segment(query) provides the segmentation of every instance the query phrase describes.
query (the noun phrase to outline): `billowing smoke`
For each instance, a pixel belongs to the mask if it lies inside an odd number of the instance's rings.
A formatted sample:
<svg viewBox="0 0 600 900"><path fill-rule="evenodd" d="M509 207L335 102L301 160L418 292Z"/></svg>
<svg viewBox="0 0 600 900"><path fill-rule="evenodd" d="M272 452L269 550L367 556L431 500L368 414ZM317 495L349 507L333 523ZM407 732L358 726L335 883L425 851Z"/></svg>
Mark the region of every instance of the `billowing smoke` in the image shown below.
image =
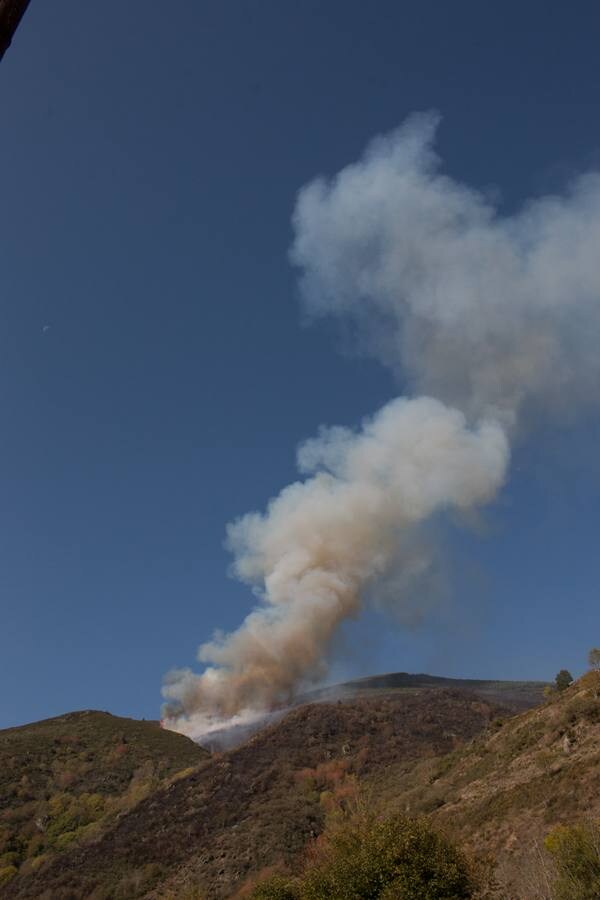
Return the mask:
<svg viewBox="0 0 600 900"><path fill-rule="evenodd" d="M372 143L362 159L330 180L319 179L301 190L294 215L293 261L302 271L302 293L310 313L351 317L361 347L392 367L419 397L393 399L357 430L326 428L299 448L298 465L305 479L290 485L268 504L265 514L250 513L228 527L228 544L234 556L234 573L259 595L259 604L237 631L200 646L199 659L208 665L200 676L186 669L169 674L165 688L168 726L196 735L221 727L224 721L243 723L290 699L299 686L324 677L331 640L341 622L359 612L363 598L401 562L410 569L415 533L430 516L448 509L468 510L491 501L503 483L509 459L509 440L527 418L527 425L541 416L571 416L596 397L599 384L600 356L596 346L600 328L600 175L590 173L576 180L565 195L535 198L516 214L503 217L486 197L440 173L438 160L431 147L438 119L430 114L411 117L401 129Z"/></svg>
<svg viewBox="0 0 600 900"><path fill-rule="evenodd" d="M345 169L333 181L317 180L301 191L294 217L296 236L291 258L303 269L303 292L311 312L351 316L357 321L363 350L371 352L410 379L413 389L452 403L473 416L492 413L511 426L525 403L532 410L563 411L597 395L600 358L596 348L600 322L600 175L596 172L576 179L565 196L546 196L531 201L516 215L502 217L485 196L441 174L431 144L438 121L434 114L412 116L399 131L371 143L362 161Z"/></svg>
<svg viewBox="0 0 600 900"><path fill-rule="evenodd" d="M440 509L451 507L465 508L491 500L503 480L509 452L503 429L492 421L484 421L471 431L462 413L430 398L410 400L397 399L384 406L357 434L341 428L326 430L299 449L299 467L311 477L286 487L269 505L266 514L247 514L229 527L229 544L234 554L236 575L260 591L263 602L234 634L201 646L198 658L212 665L199 677L188 672L175 674L164 689L166 696L178 700L185 713L197 716L191 724L194 733L203 733L226 718L255 711L288 701L296 688L309 675L315 678L323 675L327 650L339 622L358 613L361 591L368 582L386 573L410 528Z"/></svg>

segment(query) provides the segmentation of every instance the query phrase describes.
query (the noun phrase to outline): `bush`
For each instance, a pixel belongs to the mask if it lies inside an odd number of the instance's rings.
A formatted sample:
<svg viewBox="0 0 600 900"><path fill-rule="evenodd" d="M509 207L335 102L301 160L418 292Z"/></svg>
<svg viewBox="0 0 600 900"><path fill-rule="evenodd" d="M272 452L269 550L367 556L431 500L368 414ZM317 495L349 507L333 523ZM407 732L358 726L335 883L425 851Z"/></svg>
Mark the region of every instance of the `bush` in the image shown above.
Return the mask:
<svg viewBox="0 0 600 900"><path fill-rule="evenodd" d="M11 865L0 868L0 885L6 884L9 881L17 874L17 869L14 865Z"/></svg>
<svg viewBox="0 0 600 900"><path fill-rule="evenodd" d="M465 900L474 896L478 887L477 879L466 857L443 836L435 832L425 819L415 820L398 816L388 819L365 818L361 821L339 823L330 829L315 846L310 863L298 880L287 880L279 876L262 883L253 891L252 900Z"/></svg>
<svg viewBox="0 0 600 900"><path fill-rule="evenodd" d="M72 840L79 836L82 828L98 820L103 814L105 807L105 800L100 794L81 794L77 796L65 793L59 793L52 796L48 802L48 821L45 833L48 844L59 850L65 849Z"/></svg>
<svg viewBox="0 0 600 900"><path fill-rule="evenodd" d="M367 822L358 828L352 825L342 826L330 839L330 845L322 862L308 871L304 879L301 895L304 900L323 900L334 897L338 900L369 900L373 898L407 900L436 900L440 898L470 898L476 889L466 859L445 838L433 831L426 821L395 817L390 819Z"/></svg>
<svg viewBox="0 0 600 900"><path fill-rule="evenodd" d="M588 825L558 826L546 837L545 846L552 856L556 867L557 875L555 886L555 900L596 900L600 895L600 827L593 822Z"/></svg>

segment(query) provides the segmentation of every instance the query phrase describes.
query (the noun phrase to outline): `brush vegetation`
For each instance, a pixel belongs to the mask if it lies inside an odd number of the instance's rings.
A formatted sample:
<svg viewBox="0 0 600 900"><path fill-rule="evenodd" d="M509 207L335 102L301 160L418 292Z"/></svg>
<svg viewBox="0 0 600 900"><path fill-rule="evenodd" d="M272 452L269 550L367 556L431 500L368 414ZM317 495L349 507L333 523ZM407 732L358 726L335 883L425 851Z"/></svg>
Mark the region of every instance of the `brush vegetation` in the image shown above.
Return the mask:
<svg viewBox="0 0 600 900"><path fill-rule="evenodd" d="M296 878L275 874L256 886L251 894L251 900L398 900L468 900L479 894L481 882L475 867L459 849L443 835L435 831L427 820L396 816L388 818L365 816L328 827L315 847L303 872Z"/></svg>
<svg viewBox="0 0 600 900"><path fill-rule="evenodd" d="M351 883L368 885L348 897L412 898L401 885L405 863L399 849L412 841L428 849L422 856L464 873L465 892L414 894L419 898L482 896L536 900L585 900L599 895L598 821L600 812L600 672L592 672L523 713L462 689L371 689L349 698L300 706L234 750L210 755L183 737L159 730L155 723L129 723L137 737L120 720L105 714L80 714L0 733L2 755L3 801L2 896L54 900L137 898L180 900L263 897L342 898ZM488 879L476 881L489 862L494 871L495 895ZM369 893L374 878L381 893ZM367 807L356 817L357 800Z"/></svg>
<svg viewBox="0 0 600 900"><path fill-rule="evenodd" d="M16 876L34 872L65 852L93 840L147 796L180 772L198 764L208 757L207 752L183 736L162 730L157 722L147 722L117 717L104 712L83 711L0 732L0 884L6 884Z"/></svg>

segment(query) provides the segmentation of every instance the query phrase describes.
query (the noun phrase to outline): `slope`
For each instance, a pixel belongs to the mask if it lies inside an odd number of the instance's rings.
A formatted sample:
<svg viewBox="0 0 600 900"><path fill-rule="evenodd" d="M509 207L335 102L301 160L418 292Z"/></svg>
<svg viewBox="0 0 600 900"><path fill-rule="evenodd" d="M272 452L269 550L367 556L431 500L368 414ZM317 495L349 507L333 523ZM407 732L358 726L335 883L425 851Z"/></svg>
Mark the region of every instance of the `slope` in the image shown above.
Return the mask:
<svg viewBox="0 0 600 900"><path fill-rule="evenodd" d="M317 702L333 702L361 697L372 699L383 694L429 691L442 689L467 692L472 695L476 694L491 703L505 706L516 712L538 705L543 701L546 682L461 679L400 672L371 676L314 690L297 698L294 707ZM289 710L281 710L273 713L264 720L213 732L204 738L203 745L212 750L228 750L246 741L254 734L263 729L267 723L281 718Z"/></svg>
<svg viewBox="0 0 600 900"><path fill-rule="evenodd" d="M185 737L161 729L158 723L121 718L99 711L82 711L28 725L0 731L0 878L7 878L22 866L25 872L39 866L68 847L92 836L177 772L199 763L209 754Z"/></svg>
<svg viewBox="0 0 600 900"><path fill-rule="evenodd" d="M600 818L600 672L590 672L563 692L555 694L540 707L507 719L500 718L469 744L448 755L422 761L407 769L400 764L379 771L373 781L378 795L387 799L388 810L428 813L460 842L477 853L490 855L496 862L497 876L503 888L503 897L532 899L548 897L545 881L546 856L543 847L544 838L554 826Z"/></svg>
<svg viewBox="0 0 600 900"><path fill-rule="evenodd" d="M278 861L292 862L323 825L325 796L354 776L366 780L391 767L412 766L420 759L450 752L478 734L505 709L467 692L438 689L413 691L381 691L351 699L307 705L294 710L235 750L213 757L185 777L154 791L87 845L65 850L59 858L12 879L5 887L6 897L39 898L132 898L137 896L180 897L190 888L201 890L212 899L230 897L248 876Z"/></svg>
<svg viewBox="0 0 600 900"><path fill-rule="evenodd" d="M425 674L415 674L398 672L370 676L321 689L305 696L305 700L323 699L366 694L374 691L440 689L462 690L479 695L496 703L501 703L515 709L524 710L541 703L543 699L546 682L469 679L450 678Z"/></svg>

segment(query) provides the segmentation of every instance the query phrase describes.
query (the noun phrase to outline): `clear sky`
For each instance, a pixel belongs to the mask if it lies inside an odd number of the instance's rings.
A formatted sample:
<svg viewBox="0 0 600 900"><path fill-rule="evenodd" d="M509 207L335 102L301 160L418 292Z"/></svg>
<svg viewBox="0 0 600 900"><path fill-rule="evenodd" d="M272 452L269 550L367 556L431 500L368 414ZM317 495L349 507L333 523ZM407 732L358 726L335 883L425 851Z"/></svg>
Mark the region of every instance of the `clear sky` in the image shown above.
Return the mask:
<svg viewBox="0 0 600 900"><path fill-rule="evenodd" d="M217 628L234 629L254 603L248 588L227 577L229 556L222 544L228 520L257 508L295 476L295 447L323 423L352 425L399 391L390 373L375 361L349 355L338 328L325 320L307 326L299 306L296 275L286 258L292 237L290 218L299 188L316 175L334 173L357 158L370 138L395 127L412 111L436 108L443 117L437 146L449 175L500 196L503 210L514 210L528 197L559 189L578 171L600 165L600 7L595 2L387 2L263 0L259 2L126 0L115 15L106 4L34 0L0 68L0 453L1 727L85 707L150 718L158 715L161 678L173 666L194 665L196 647ZM398 669L468 677L552 678L559 667L581 672L589 646L600 644L598 535L600 522L599 421L592 418L578 428L546 431L518 449L509 481L479 529L450 536L455 573L453 598L415 629L371 613L346 628L336 647L332 678Z"/></svg>

